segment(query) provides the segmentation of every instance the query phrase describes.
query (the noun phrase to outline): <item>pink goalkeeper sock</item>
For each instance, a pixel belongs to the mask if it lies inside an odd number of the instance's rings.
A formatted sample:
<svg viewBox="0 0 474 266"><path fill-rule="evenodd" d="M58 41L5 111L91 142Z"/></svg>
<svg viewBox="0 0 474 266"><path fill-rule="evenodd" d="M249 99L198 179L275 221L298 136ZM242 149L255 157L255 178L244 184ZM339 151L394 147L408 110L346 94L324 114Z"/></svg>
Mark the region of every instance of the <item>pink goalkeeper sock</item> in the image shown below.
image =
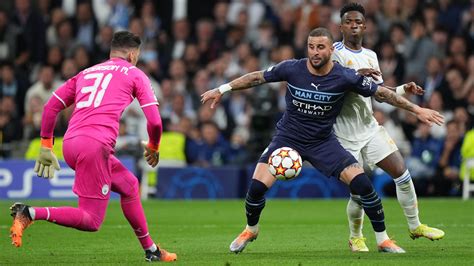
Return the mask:
<svg viewBox="0 0 474 266"><path fill-rule="evenodd" d="M126 199L121 198L121 206L124 214L126 218L129 222L133 229L144 250L148 249L153 246L154 243L149 234L149 233L145 216L141 202L138 195L131 199L126 198Z"/></svg>
<svg viewBox="0 0 474 266"><path fill-rule="evenodd" d="M35 220L46 220L50 222L84 231L97 231L102 223L105 215L105 211L107 207L108 200L102 200L86 198L79 198L79 208L69 207L33 207L35 211Z"/></svg>
<svg viewBox="0 0 474 266"><path fill-rule="evenodd" d="M144 250L149 249L155 244L149 234L147 223L143 208L141 203L139 191L139 184L137 179L128 169L124 167L116 157L111 156L112 168L112 191L119 193L121 197L121 205L123 213L134 231Z"/></svg>

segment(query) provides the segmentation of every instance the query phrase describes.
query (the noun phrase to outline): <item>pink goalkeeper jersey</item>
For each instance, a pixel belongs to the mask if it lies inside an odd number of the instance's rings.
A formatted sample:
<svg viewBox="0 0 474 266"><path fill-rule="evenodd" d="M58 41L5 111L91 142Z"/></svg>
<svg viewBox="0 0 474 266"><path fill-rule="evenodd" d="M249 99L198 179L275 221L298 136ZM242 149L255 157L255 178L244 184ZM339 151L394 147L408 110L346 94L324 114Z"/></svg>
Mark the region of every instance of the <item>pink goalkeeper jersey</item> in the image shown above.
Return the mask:
<svg viewBox="0 0 474 266"><path fill-rule="evenodd" d="M76 136L83 135L91 137L114 148L119 128L119 121L124 110L132 101L136 97L142 108L151 105L159 105L148 78L142 71L123 59L119 58L113 58L105 62L93 66L82 71L74 77L70 79L55 91L53 94L65 107L75 103L75 108L69 123L64 139L68 139Z"/></svg>

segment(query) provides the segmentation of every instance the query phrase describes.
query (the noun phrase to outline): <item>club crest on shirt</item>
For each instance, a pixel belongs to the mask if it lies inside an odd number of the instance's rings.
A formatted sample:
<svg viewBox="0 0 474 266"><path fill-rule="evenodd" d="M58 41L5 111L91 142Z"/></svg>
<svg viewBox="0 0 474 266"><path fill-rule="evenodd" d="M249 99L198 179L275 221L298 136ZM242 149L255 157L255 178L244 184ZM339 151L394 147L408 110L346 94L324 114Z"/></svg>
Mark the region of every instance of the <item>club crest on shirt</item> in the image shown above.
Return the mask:
<svg viewBox="0 0 474 266"><path fill-rule="evenodd" d="M107 194L109 191L109 187L106 183L102 188L102 193L103 195L107 195Z"/></svg>
<svg viewBox="0 0 474 266"><path fill-rule="evenodd" d="M353 62L350 60L348 60L346 64L347 67L348 65L348 67L353 65Z"/></svg>

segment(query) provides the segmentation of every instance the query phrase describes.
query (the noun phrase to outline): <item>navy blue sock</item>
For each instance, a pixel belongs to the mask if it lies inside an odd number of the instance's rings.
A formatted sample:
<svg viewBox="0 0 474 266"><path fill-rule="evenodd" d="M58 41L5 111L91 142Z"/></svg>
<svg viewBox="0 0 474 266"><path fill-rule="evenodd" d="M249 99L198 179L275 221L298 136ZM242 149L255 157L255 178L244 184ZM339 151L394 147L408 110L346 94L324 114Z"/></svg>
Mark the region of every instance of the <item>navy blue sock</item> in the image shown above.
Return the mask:
<svg viewBox="0 0 474 266"><path fill-rule="evenodd" d="M259 220L261 212L265 206L265 199L264 195L268 189L266 185L258 180L252 179L249 189L246 196L245 205L247 219L247 223L249 226L253 226L257 224Z"/></svg>
<svg viewBox="0 0 474 266"><path fill-rule="evenodd" d="M383 207L381 201L379 197L366 174L363 173L356 176L351 182L349 186L352 194L360 195L360 201L365 212L369 218L375 232L381 232L385 231L384 214Z"/></svg>

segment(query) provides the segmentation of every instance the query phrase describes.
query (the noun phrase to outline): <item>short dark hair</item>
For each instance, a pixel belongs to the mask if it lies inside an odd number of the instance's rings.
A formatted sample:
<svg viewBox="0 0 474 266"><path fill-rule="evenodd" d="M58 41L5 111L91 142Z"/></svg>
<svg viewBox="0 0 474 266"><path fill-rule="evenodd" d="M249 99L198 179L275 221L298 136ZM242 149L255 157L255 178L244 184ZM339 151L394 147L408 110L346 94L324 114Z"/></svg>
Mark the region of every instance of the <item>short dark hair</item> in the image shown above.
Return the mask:
<svg viewBox="0 0 474 266"><path fill-rule="evenodd" d="M365 10L363 6L358 3L357 3L351 2L353 3L349 3L342 7L342 8L340 11L340 18L342 18L343 17L345 13L352 11L356 11L361 13L364 17L365 15Z"/></svg>
<svg viewBox="0 0 474 266"><path fill-rule="evenodd" d="M309 37L319 37L323 36L328 38L331 42L334 42L333 36L332 35L327 28L319 27L314 29L309 33Z"/></svg>
<svg viewBox="0 0 474 266"><path fill-rule="evenodd" d="M140 38L136 35L128 31L119 31L115 33L114 34L111 43L111 50L121 49L138 48L140 47L141 43L141 42Z"/></svg>

